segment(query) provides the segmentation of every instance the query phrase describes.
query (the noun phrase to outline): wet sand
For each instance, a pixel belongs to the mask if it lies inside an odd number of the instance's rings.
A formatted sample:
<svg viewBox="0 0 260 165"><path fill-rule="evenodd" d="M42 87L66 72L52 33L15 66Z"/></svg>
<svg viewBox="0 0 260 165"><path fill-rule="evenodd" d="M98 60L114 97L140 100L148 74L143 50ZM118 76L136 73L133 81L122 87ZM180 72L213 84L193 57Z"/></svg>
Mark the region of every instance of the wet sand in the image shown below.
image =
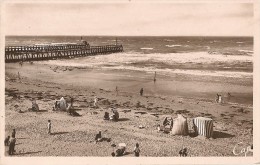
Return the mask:
<svg viewBox="0 0 260 165"><path fill-rule="evenodd" d="M188 156L234 156L232 151L235 144L242 141L246 144L252 144L252 137L251 130L253 126L252 93L252 81L230 78L216 78L174 75L170 76L158 74L156 83L153 82L153 73L137 71L117 70L102 70L89 68L71 67L63 67L59 66L24 63L22 67L17 64L6 64L6 136L10 134L14 127L17 131L17 137L16 156L109 156L113 150L110 144L127 143L128 156L134 156L131 152L136 142L140 143L141 156L178 156L178 151L184 146L188 148ZM189 123L193 117L206 116L213 118L214 122L214 138L206 139L188 136L184 137L161 133L157 133L156 124L161 124L164 117L169 116L176 117L178 112L189 118ZM70 116L65 112L51 111L55 101L63 97L68 101L72 96L75 100L75 108L81 116L77 117ZM120 113L121 120L117 122L103 121L103 115L110 107L117 107ZM95 135L100 129L105 137L111 138L111 142L102 142L95 144L93 140ZM36 113L27 111L31 106L31 101L35 97L41 111ZM47 135L47 119L52 120L54 135ZM225 103L219 104L214 101L216 93L223 94ZM93 97L98 96L98 108L93 107ZM144 96L139 95L140 87L144 87ZM229 100L225 97L229 91L232 96ZM117 97L115 90L116 85L120 91ZM143 125L145 129L139 129L138 125ZM17 78L18 70L22 79ZM146 114L135 113L140 111Z"/></svg>

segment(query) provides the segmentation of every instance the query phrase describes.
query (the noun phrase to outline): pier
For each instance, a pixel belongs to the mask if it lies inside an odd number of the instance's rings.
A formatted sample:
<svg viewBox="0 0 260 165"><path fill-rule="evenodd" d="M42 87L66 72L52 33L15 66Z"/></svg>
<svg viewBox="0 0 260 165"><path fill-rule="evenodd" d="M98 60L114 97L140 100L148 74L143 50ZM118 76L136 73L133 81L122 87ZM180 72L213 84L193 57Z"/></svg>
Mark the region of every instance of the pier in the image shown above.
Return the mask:
<svg viewBox="0 0 260 165"><path fill-rule="evenodd" d="M30 46L9 46L5 47L5 62L8 63L23 61L33 61L46 60L63 59L68 58L81 57L102 54L109 54L113 53L122 52L123 50L123 46L121 45L114 45L94 46L90 46L86 41L82 41L82 43L61 43L45 44L41 44Z"/></svg>

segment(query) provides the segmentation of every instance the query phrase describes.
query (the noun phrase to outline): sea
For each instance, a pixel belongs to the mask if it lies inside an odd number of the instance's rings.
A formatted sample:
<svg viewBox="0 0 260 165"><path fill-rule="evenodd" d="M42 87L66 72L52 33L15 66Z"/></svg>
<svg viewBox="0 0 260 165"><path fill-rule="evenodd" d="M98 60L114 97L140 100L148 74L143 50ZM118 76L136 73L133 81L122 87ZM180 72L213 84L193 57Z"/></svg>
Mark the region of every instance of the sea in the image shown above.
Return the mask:
<svg viewBox="0 0 260 165"><path fill-rule="evenodd" d="M85 67L89 67L101 69L107 69L130 70L150 72L156 72L163 74L172 74L221 77L232 77L246 79L252 79L253 75L253 37L219 37L185 36L6 36L5 41L5 46L19 46L40 44L61 43L77 43L86 40L91 46L104 45L108 45L123 44L124 52L117 53L106 55L102 55L83 57L71 59L64 59L45 61L41 61L40 63L45 64L65 66Z"/></svg>

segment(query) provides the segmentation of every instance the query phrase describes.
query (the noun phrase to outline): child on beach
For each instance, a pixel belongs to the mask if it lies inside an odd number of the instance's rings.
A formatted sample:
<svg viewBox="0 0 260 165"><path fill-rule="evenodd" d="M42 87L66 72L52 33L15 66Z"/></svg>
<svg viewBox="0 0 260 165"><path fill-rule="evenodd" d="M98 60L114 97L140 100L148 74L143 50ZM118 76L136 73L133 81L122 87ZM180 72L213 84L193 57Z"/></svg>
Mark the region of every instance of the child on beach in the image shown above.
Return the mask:
<svg viewBox="0 0 260 165"><path fill-rule="evenodd" d="M51 134L51 120L48 120L48 134Z"/></svg>
<svg viewBox="0 0 260 165"><path fill-rule="evenodd" d="M7 136L4 141L5 146L8 146L9 144L10 136Z"/></svg>
<svg viewBox="0 0 260 165"><path fill-rule="evenodd" d="M134 149L134 153L136 157L139 157L140 153L139 144L137 142L136 145Z"/></svg>

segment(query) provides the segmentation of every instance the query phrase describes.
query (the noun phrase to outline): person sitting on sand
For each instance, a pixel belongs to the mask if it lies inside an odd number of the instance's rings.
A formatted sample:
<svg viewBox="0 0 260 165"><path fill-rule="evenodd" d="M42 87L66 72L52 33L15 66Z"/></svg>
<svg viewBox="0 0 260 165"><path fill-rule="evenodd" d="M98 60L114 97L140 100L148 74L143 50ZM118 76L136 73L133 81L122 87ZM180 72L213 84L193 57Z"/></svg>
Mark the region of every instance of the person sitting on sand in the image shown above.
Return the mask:
<svg viewBox="0 0 260 165"><path fill-rule="evenodd" d="M187 148L184 148L180 150L179 153L180 157L186 157L187 155Z"/></svg>
<svg viewBox="0 0 260 165"><path fill-rule="evenodd" d="M140 96L143 96L143 93L144 91L142 87L140 91Z"/></svg>
<svg viewBox="0 0 260 165"><path fill-rule="evenodd" d="M4 141L5 146L8 146L9 144L10 136L7 136Z"/></svg>
<svg viewBox="0 0 260 165"><path fill-rule="evenodd" d="M105 120L109 120L109 113L107 112L106 111L103 119Z"/></svg>
<svg viewBox="0 0 260 165"><path fill-rule="evenodd" d="M101 133L101 132L100 130L98 134L96 134L95 139L96 142L98 142L102 140Z"/></svg>
<svg viewBox="0 0 260 165"><path fill-rule="evenodd" d="M122 156L125 154L125 147L121 147L116 150L116 155L117 157Z"/></svg>
<svg viewBox="0 0 260 165"><path fill-rule="evenodd" d="M36 104L36 100L33 100L32 103L32 111L39 111L39 107L37 103Z"/></svg>
<svg viewBox="0 0 260 165"><path fill-rule="evenodd" d="M117 110L113 108L111 109L112 113L112 116L111 114L110 119L114 121L118 121L119 117L119 114Z"/></svg>
<svg viewBox="0 0 260 165"><path fill-rule="evenodd" d="M139 157L140 153L139 144L137 142L136 145L134 149L134 153L136 157Z"/></svg>

